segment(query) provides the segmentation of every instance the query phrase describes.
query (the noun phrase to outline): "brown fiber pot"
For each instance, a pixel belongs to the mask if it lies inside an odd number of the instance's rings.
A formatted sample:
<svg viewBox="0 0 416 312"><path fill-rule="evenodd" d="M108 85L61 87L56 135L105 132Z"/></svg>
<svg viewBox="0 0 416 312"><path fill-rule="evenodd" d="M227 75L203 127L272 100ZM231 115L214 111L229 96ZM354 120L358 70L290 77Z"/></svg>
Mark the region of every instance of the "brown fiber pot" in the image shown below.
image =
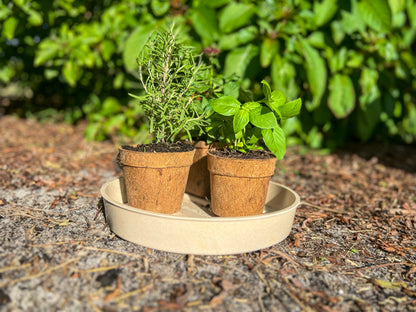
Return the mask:
<svg viewBox="0 0 416 312"><path fill-rule="evenodd" d="M192 163L195 150L187 152L157 153L151 153L132 151L119 147L119 160L123 168L127 199L128 205L138 208L154 212L169 214L173 214L181 209L182 202L188 177L189 169Z"/></svg>
<svg viewBox="0 0 416 312"><path fill-rule="evenodd" d="M186 192L193 195L205 198L210 196L210 179L209 172L207 168L207 156L209 145L204 141L199 141L194 144L195 149L195 153L192 166L190 168L188 180L186 188Z"/></svg>
<svg viewBox="0 0 416 312"><path fill-rule="evenodd" d="M208 170L210 171L211 191L211 209L215 215L222 217L248 216L262 214L270 180L275 170L276 158L266 159L242 159L219 157L208 152Z"/></svg>

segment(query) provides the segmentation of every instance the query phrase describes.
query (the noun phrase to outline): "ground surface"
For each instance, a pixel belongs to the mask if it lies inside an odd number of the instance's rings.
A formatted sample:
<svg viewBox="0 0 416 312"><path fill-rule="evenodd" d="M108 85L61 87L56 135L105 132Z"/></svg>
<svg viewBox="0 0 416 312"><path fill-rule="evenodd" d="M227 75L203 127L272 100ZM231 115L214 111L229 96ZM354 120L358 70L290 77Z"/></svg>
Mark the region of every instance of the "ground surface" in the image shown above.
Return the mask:
<svg viewBox="0 0 416 312"><path fill-rule="evenodd" d="M253 253L229 256L176 255L145 248L120 239L106 227L102 211L97 214L99 203L99 187L105 182L120 174L114 166L117 145L109 143L86 143L83 138L83 126L51 125L4 116L0 122L0 311L169 311L173 310L192 311L416 311L416 164L415 149L410 147L363 146L325 156L310 152L302 155L297 149L290 149L277 174L273 179L296 190L305 203L298 208L290 236L278 245Z"/></svg>

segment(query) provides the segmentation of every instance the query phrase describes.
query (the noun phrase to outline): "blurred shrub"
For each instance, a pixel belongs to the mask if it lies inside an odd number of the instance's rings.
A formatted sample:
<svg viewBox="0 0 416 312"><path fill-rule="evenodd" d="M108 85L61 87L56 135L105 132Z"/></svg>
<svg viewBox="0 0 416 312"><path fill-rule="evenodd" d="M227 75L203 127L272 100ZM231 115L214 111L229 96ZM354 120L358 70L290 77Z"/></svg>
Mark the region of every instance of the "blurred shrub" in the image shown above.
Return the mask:
<svg viewBox="0 0 416 312"><path fill-rule="evenodd" d="M416 0L315 0L257 1L199 0L189 1L173 0L79 1L73 0L39 1L16 0L6 4L0 3L1 42L0 55L0 80L3 85L17 83L24 96L29 97L32 111L53 107L63 112L67 120L72 121L85 117L91 122L86 134L89 138L100 139L120 133L136 140L144 140L141 109L126 94L138 87L135 58L151 32L169 19L174 19L182 34L199 51L210 46L218 48L222 74L227 75L237 74L241 77L242 85L256 94L260 94L260 81L266 77L274 87L286 93L289 100L301 96L305 105L299 118L289 120L284 129L291 137L291 143L305 142L313 147L336 146L350 139L368 140L378 138L398 139L409 144L416 140L416 42Z"/></svg>

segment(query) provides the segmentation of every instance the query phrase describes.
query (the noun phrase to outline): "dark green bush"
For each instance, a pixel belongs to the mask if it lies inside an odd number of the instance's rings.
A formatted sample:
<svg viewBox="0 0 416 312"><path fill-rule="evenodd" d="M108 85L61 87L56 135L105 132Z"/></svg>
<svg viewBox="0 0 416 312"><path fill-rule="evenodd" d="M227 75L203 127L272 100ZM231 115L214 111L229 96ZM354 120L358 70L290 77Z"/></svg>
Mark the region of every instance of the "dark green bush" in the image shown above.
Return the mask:
<svg viewBox="0 0 416 312"><path fill-rule="evenodd" d="M336 0L236 1L216 0L182 1L178 0L83 1L66 0L50 1L34 1L18 0L5 4L0 1L0 22L2 26L0 56L0 79L3 93L30 104L23 107L22 112L35 111L50 112L51 107L63 113L67 120L72 121L85 117L91 122L86 132L89 138L102 139L110 135L122 134L135 140L144 140L141 108L126 94L139 86L135 59L150 33L168 20L173 19L185 38L198 50L214 46L220 50L221 75L235 74L240 75L242 86L257 94L261 93L260 81L264 78L270 82L273 88L282 90L290 100L300 96L306 104L299 117L283 125L293 144L302 141L314 147L335 146L352 139L364 141L375 139L387 139L410 143L416 140L416 39L416 0ZM11 101L2 102L8 111L18 109Z"/></svg>

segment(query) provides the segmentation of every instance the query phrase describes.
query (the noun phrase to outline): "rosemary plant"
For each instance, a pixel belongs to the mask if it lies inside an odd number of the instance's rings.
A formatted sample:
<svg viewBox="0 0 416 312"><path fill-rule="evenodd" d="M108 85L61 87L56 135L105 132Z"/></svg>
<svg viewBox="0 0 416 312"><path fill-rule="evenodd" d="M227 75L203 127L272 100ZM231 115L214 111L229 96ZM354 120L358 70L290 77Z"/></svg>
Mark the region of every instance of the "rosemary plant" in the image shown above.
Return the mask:
<svg viewBox="0 0 416 312"><path fill-rule="evenodd" d="M190 131L204 126L204 113L197 109L194 102L200 98L199 96L209 88L207 81L210 69L202 62L201 56L194 56L193 48L182 44L178 39L177 33L174 32L174 26L169 29L156 32L148 40L142 52L137 59L139 70L139 77L144 89L144 96L130 95L138 99L143 107L145 115L149 121L150 131L156 143L167 143L176 141L180 135L185 134L191 139Z"/></svg>

